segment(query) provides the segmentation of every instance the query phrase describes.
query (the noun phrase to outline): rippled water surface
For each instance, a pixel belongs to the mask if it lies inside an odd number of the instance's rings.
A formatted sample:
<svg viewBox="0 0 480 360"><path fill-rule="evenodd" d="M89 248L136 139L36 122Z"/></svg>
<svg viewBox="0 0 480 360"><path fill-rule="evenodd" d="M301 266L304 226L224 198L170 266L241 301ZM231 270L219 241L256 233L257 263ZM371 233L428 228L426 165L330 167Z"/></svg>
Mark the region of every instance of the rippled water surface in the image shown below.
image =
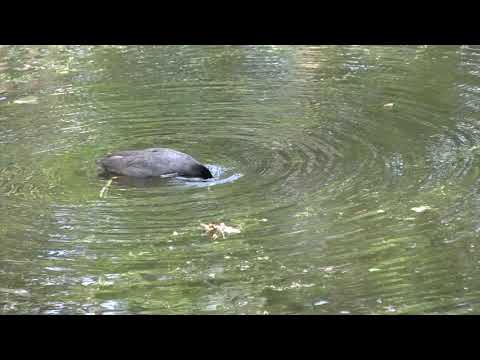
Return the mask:
<svg viewBox="0 0 480 360"><path fill-rule="evenodd" d="M49 46L36 47L2 46L0 54L0 314L455 314L480 313L480 187L480 46L458 46ZM162 179L158 181L114 180L102 197L99 193L109 180L97 177L95 161L111 151L166 146L188 153L206 164L215 175L215 180ZM199 224L222 222L242 231L212 240Z"/></svg>

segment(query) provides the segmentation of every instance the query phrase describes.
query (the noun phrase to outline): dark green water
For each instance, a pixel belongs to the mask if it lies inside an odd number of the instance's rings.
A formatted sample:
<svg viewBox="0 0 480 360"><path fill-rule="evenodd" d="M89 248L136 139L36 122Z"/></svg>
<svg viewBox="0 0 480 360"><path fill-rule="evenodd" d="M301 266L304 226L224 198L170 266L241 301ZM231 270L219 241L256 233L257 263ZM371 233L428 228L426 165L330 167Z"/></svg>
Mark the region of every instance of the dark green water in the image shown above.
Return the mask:
<svg viewBox="0 0 480 360"><path fill-rule="evenodd" d="M480 190L480 47L470 46L117 46L26 47L2 46L0 56L0 314L476 314L480 313ZM95 160L111 151L165 146L189 153L210 166L217 176L211 183L168 179L152 184L114 181L104 197L98 195L107 181L96 177ZM214 222L241 228L241 233L211 240L199 224Z"/></svg>

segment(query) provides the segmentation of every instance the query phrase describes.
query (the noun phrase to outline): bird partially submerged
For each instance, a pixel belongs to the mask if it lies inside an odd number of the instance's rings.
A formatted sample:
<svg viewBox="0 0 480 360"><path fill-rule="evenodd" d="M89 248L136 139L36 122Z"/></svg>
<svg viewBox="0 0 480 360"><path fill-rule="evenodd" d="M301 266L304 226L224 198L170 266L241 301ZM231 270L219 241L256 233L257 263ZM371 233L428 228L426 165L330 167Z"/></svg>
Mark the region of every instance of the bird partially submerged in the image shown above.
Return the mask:
<svg viewBox="0 0 480 360"><path fill-rule="evenodd" d="M102 159L98 160L97 163L100 173L140 178L157 177L171 177L175 176L208 179L213 177L209 169L189 155L178 151L166 148L148 148L150 149L138 150L120 151L111 154Z"/></svg>

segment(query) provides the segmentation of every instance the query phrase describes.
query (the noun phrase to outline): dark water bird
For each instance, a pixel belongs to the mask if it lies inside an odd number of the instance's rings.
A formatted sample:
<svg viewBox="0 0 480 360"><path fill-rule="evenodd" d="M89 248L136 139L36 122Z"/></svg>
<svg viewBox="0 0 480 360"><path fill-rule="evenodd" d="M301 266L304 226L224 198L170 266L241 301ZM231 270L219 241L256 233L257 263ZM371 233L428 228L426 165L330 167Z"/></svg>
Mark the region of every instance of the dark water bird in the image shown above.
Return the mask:
<svg viewBox="0 0 480 360"><path fill-rule="evenodd" d="M138 178L161 177L171 177L178 176L183 177L208 179L213 177L209 169L189 155L178 151L166 148L148 148L150 149L121 151L113 153L97 161L98 170L102 174L120 175Z"/></svg>

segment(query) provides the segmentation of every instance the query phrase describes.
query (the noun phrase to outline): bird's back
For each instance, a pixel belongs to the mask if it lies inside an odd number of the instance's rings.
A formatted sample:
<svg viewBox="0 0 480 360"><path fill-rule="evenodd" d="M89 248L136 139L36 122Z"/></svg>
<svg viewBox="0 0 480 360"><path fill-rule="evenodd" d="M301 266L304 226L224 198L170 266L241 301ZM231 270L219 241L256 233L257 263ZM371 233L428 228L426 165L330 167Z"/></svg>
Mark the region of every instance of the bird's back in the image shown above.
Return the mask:
<svg viewBox="0 0 480 360"><path fill-rule="evenodd" d="M191 156L172 149L162 148L151 148L142 150L131 150L115 152L100 160L100 164L104 170L110 173L121 175L139 177L144 177L170 175L176 175L187 176L195 169L203 166Z"/></svg>

